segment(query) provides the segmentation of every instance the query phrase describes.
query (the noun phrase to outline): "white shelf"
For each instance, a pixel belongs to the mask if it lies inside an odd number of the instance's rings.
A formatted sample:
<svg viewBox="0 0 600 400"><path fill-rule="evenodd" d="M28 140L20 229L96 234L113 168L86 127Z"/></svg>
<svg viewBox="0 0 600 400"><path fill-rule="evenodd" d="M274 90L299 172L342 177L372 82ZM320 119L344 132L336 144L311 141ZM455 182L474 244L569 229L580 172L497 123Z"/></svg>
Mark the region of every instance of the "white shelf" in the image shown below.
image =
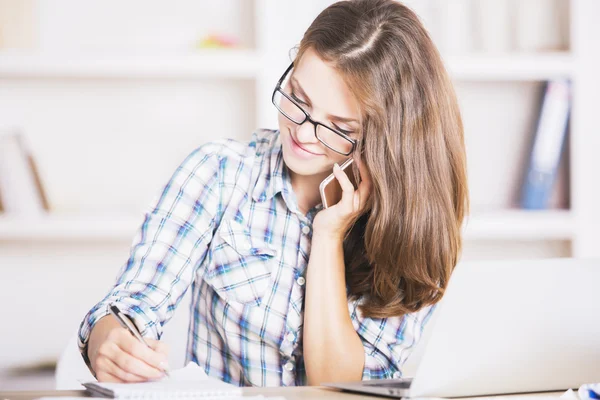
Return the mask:
<svg viewBox="0 0 600 400"><path fill-rule="evenodd" d="M207 49L188 54L116 55L37 54L9 51L0 51L0 78L200 78L224 77L229 78L255 78L261 66L259 53L252 50ZM557 53L527 54L447 56L443 58L453 79L466 80L544 80L563 77L571 77L573 73L573 59L570 53L558 52Z"/></svg>
<svg viewBox="0 0 600 400"><path fill-rule="evenodd" d="M36 54L21 52L4 51L0 52L0 78L205 78L223 77L228 78L255 78L260 66L260 57L256 51L248 50L207 49L187 54L126 55L122 56L110 55Z"/></svg>
<svg viewBox="0 0 600 400"><path fill-rule="evenodd" d="M568 210L543 210L537 211L515 210L505 210L505 211L482 213L476 213L466 220L464 235L465 240L571 240L574 235L574 223L572 213Z"/></svg>
<svg viewBox="0 0 600 400"><path fill-rule="evenodd" d="M49 215L35 219L28 219L13 217L0 217L0 240L37 241L53 240L84 241L131 241L136 231L144 220L142 216L137 217L133 215L89 216L65 216ZM468 219L464 229L464 240L549 240L570 240L573 236L573 222L571 214L568 210L536 211L509 210L496 212L476 214Z"/></svg>
<svg viewBox="0 0 600 400"><path fill-rule="evenodd" d="M132 241L137 228L143 223L143 216L136 217L132 215L88 216L70 216L48 215L37 218L25 218L4 216L0 217L0 240L21 241L44 241L48 240L89 241Z"/></svg>
<svg viewBox="0 0 600 400"><path fill-rule="evenodd" d="M567 52L557 52L553 53L492 55L480 55L448 56L443 58L449 72L453 79L464 80L489 80L518 81L529 80L538 81L559 78L571 78L574 72L574 65L573 56Z"/></svg>

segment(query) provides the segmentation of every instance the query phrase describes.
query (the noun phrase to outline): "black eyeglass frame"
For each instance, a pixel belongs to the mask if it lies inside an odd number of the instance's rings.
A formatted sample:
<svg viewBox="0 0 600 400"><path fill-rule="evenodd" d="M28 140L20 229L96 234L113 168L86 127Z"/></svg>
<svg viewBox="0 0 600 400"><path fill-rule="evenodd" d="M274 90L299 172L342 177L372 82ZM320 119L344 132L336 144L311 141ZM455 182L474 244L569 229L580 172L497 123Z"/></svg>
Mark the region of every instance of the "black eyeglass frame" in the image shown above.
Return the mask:
<svg viewBox="0 0 600 400"><path fill-rule="evenodd" d="M292 122L298 125L302 125L307 121L311 123L314 127L315 137L328 148L337 153L345 156L349 156L355 151L357 142L356 140L351 138L345 134L320 122L313 120L308 112L305 111L303 107L298 104L294 99L283 91L281 85L290 71L295 64L292 62L280 78L272 94L272 103L284 116ZM327 129L340 136L352 144L351 150L347 153L341 152L333 148L319 137L317 134L317 126L319 125ZM301 122L297 122L285 113L275 101L275 97L277 92L284 96L301 110L305 117Z"/></svg>

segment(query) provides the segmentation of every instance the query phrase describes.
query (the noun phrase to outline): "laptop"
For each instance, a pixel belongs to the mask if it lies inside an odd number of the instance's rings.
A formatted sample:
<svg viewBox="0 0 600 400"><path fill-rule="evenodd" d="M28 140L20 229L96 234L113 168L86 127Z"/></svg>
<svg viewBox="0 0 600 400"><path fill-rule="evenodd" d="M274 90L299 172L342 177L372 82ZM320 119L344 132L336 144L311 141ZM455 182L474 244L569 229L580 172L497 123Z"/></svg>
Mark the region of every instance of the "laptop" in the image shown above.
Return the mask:
<svg viewBox="0 0 600 400"><path fill-rule="evenodd" d="M348 391L399 398L406 397L457 397L567 390L588 383L600 382L600 259L555 258L535 260L472 261L459 263L451 277L447 290L426 330L430 328L429 339L425 345L422 358L413 377L398 379L387 379L345 383L332 383L323 385Z"/></svg>

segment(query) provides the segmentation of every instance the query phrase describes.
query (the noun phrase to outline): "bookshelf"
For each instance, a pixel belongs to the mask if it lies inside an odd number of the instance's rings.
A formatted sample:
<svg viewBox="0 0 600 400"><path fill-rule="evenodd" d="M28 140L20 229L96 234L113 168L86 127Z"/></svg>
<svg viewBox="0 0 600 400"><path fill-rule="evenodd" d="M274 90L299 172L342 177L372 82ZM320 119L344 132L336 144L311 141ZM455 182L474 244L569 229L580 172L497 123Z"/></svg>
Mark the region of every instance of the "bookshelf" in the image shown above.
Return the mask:
<svg viewBox="0 0 600 400"><path fill-rule="evenodd" d="M255 0L251 3L249 16L236 16L250 20L241 25L253 25L254 38L242 40L248 45L238 49L208 49L189 51L146 51L126 52L119 48L116 52L98 51L44 51L36 52L11 49L0 51L0 82L11 84L40 85L75 82L122 82L209 81L226 82L240 80L251 83L242 90L252 90L246 98L254 99L253 116L247 119L257 126L276 126L276 115L268 100L273 82L289 60L288 51L294 45L314 15L331 1L314 0L302 6L297 4L275 5L271 0ZM466 54L448 54L441 48L447 68L458 86L465 84L469 87L507 83L511 85L528 85L550 79L567 77L575 83L575 102L584 95L584 78L580 68L587 49L585 30L590 26L576 22L584 19L590 6L586 0L570 0L569 4L570 48L553 51L487 54L474 52ZM464 232L467 241L519 238L526 240L548 240L557 239L589 243L584 228L588 223L580 220L579 204L586 203L586 186L578 182L586 168L578 168L581 149L588 146L578 127L586 125L579 120L589 119L576 104L574 108L570 133L570 159L568 168L571 187L568 195L571 209L554 209L531 213L513 208L510 204L490 211L476 204ZM128 212L108 210L109 217L96 217L97 210L69 212L63 217L60 208L56 214L33 221L7 216L0 217L0 240L47 240L51 239L72 240L129 240L130 232L135 229L134 207L129 204ZM582 245L576 253L595 254L595 250ZM296 16L293 21L280 17L292 14ZM230 12L236 7L230 3L226 8ZM181 159L173 156L172 161Z"/></svg>
<svg viewBox="0 0 600 400"><path fill-rule="evenodd" d="M121 215L114 214L101 216L83 215L49 215L37 218L0 217L0 240L13 241L25 240L29 241L48 242L56 241L87 242L97 240L107 242L131 242L136 230L143 220L143 216L136 218L132 215L125 214Z"/></svg>
<svg viewBox="0 0 600 400"><path fill-rule="evenodd" d="M443 59L453 79L467 81L540 81L564 77L572 78L574 69L574 61L572 55L568 52L546 52L548 53L507 55L484 55L450 56Z"/></svg>
<svg viewBox="0 0 600 400"><path fill-rule="evenodd" d="M4 51L0 56L0 76L4 78L22 78L39 79L58 78L68 79L87 78L123 78L132 79L155 78L165 79L172 78L196 78L209 79L213 78L250 79L255 78L260 67L260 60L258 54L252 50L205 49L200 51L184 53L137 55L69 55L65 56L32 54L28 52L11 51Z"/></svg>
<svg viewBox="0 0 600 400"><path fill-rule="evenodd" d="M525 241L548 240L572 240L574 236L574 223L573 216L569 210L547 210L535 211L513 210L505 210L493 212L481 212L470 218L465 224L464 233L465 240L521 240Z"/></svg>
<svg viewBox="0 0 600 400"><path fill-rule="evenodd" d="M252 50L204 50L187 54L160 54L136 56L85 56L77 55L64 57L5 51L0 56L0 76L7 78L134 78L245 78L252 79L257 77L261 64L260 53ZM563 77L571 77L573 72L573 57L568 52L516 55L492 55L448 56L444 61L453 79L473 81L477 80L510 81L545 80Z"/></svg>
<svg viewBox="0 0 600 400"><path fill-rule="evenodd" d="M44 242L61 241L84 242L97 240L109 242L130 242L136 230L143 220L143 216L136 217L130 214L96 215L62 215L50 214L46 216L35 218L0 217L0 240L9 241L18 241L22 240ZM514 210L480 213L470 218L465 224L463 230L466 240L504 240L508 239L529 240L544 240L549 239L572 240L574 236L574 222L571 213L567 210L532 211Z"/></svg>
<svg viewBox="0 0 600 400"><path fill-rule="evenodd" d="M220 81L241 80L253 82L255 116L256 126L276 126L276 116L267 101L273 81L288 62L287 52L294 44L313 16L331 1L316 0L303 7L296 5L275 5L268 0L256 0L252 2L254 31L253 45L238 49L209 49L190 51L142 51L131 54L123 51L107 52L55 51L37 52L8 49L0 52L0 82L44 83L61 81L102 80L106 81L191 80L203 82L213 79ZM574 81L576 88L580 78L577 74L580 63L577 55L578 24L572 23L588 8L586 0L570 0L571 49L533 53L490 54L473 52L468 54L446 54L441 48L447 68L458 86L464 83L471 85L507 82L511 84L541 82L549 79L566 77ZM507 209L472 213L465 229L465 239L471 240L513 237L534 240L558 239L577 240L582 237L573 207L569 210L550 210L530 214L526 211L513 209L510 205ZM74 214L79 216L61 217L60 211L57 216L42 218L31 224L21 224L17 218L4 216L0 220L0 240L45 240L49 239L78 240L85 239L126 240L131 227L135 228L133 213L114 212L107 219L95 217L94 212ZM577 118L571 128L571 141L577 144ZM279 17L287 13L298 16L293 22ZM569 165L574 185L577 181L575 165ZM570 191L568 195L573 205L577 205L576 193Z"/></svg>
<svg viewBox="0 0 600 400"><path fill-rule="evenodd" d="M0 268L5 269L0 291L10 298L21 298L23 290L42 294L37 281L25 277L38 276L49 287L56 287L49 304L62 310L60 317L32 305L30 319L44 326L58 326L47 333L45 344L30 340L24 344L19 332L8 332L0 350L0 368L58 355L85 311L103 294L126 257L134 234L143 218L141 212L178 164L195 146L218 137L246 138L256 127L277 127L277 114L270 102L272 87L290 61L289 52L315 15L331 1L280 2L275 0L231 0L220 2L222 9L206 2L182 0L169 18L161 19L163 3L99 1L81 5L75 0L63 0L69 17L50 12L55 6L51 0L35 0L40 43L29 50L0 49L0 126L19 126L29 137L53 211L39 219L0 215ZM464 227L464 258L514 258L559 256L600 257L597 228L600 224L600 188L595 184L600 166L600 137L596 97L600 90L600 59L596 49L600 31L595 16L600 15L600 2L590 0L568 0L569 43L566 48L534 52L442 54L456 86L463 110L473 209ZM568 182L559 192L569 205L541 211L526 211L515 208L512 200L538 105L538 91L544 80L565 77L573 81L573 105L564 175ZM240 49L199 50L186 47L187 36L198 34L198 26L215 26L230 30L239 25ZM0 312L4 320L21 318L16 309ZM105 17L116 15L110 30L105 30ZM77 289L78 305L70 300ZM144 8L150 16L136 13ZM69 34L77 28L80 36Z"/></svg>

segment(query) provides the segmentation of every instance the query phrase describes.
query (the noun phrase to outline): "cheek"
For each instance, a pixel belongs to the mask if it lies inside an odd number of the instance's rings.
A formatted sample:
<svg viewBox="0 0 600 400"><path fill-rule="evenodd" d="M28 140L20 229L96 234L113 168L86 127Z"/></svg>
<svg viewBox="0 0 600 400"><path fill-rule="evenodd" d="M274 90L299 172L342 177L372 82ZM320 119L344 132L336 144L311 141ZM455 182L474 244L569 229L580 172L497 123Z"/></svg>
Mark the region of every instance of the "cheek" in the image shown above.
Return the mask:
<svg viewBox="0 0 600 400"><path fill-rule="evenodd" d="M339 154L329 149L325 146L321 145L325 152L326 157L321 157L318 163L303 164L303 167L311 170L311 173L332 173L334 163L342 164L348 157ZM296 125L280 114L278 118L279 128L283 147L284 157L288 150L286 147L291 139L289 138L290 132L294 131Z"/></svg>
<svg viewBox="0 0 600 400"><path fill-rule="evenodd" d="M334 163L338 163L340 165L349 157L341 155L340 154L330 150L327 147L327 154L328 160L327 160L331 165L332 169L334 164Z"/></svg>
<svg viewBox="0 0 600 400"><path fill-rule="evenodd" d="M278 113L278 122L280 130L281 131L287 130L286 131L292 127L293 123L290 121L280 113Z"/></svg>

